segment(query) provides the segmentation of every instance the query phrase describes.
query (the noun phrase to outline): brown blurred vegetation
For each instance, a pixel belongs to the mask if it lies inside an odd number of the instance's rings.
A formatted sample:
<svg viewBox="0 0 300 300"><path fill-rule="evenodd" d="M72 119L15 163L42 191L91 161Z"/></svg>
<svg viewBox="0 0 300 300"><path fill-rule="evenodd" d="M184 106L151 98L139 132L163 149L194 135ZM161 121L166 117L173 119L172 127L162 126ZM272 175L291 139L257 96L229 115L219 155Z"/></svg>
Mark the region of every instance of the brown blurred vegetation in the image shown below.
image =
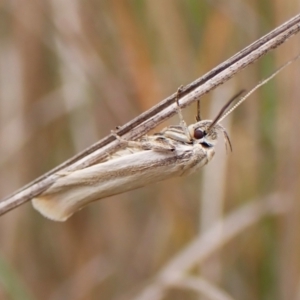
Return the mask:
<svg viewBox="0 0 300 300"><path fill-rule="evenodd" d="M230 222L235 233L225 239L221 229L219 236L207 235L221 243L185 272L186 280L166 288L162 299L300 299L300 231L299 194L300 164L299 120L300 106L299 63L295 63L252 96L223 123L229 130L234 150L227 155L221 138L214 161L198 174L185 178L177 178L103 200L88 206L64 223L56 223L43 218L28 203L0 218L0 299L46 299L50 300L71 299L146 299L144 292L160 281L158 275L177 254L184 253L187 246L231 214L236 214L242 222ZM242 1L238 0L218 1L168 1L150 0L146 1L56 0L43 1L16 0L0 2L0 196L4 197L106 135L115 127L123 124L172 93L181 85L187 84L292 16L299 10L299 1ZM204 118L212 118L226 100L241 88L250 88L299 51L299 37L296 36L202 100ZM254 203L262 203L263 213L250 215L248 207ZM188 123L194 122L195 106L185 109L184 115ZM257 216L245 228L240 224L250 216ZM218 296L207 297L210 289L219 291ZM269 198L274 196L277 200L265 205ZM208 243L204 242L199 249L198 255ZM209 285L201 289L201 281ZM169 123L178 123L176 116Z"/></svg>

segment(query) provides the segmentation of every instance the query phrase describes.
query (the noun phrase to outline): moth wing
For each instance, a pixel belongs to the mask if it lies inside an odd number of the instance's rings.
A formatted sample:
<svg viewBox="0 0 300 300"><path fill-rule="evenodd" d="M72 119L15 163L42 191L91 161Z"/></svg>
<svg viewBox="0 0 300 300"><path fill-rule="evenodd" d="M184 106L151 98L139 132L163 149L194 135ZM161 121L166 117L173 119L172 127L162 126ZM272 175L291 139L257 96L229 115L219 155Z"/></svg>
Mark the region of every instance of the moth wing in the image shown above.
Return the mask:
<svg viewBox="0 0 300 300"><path fill-rule="evenodd" d="M168 153L150 150L146 150L112 159L102 163L80 170L68 173L62 176L42 194L32 200L33 207L46 217L58 221L64 221L70 217L74 212L84 207L89 203L103 198L130 190L174 176L180 176L188 166L185 164L179 164L184 160L188 162L192 153L190 147L183 148L174 152L170 151Z"/></svg>

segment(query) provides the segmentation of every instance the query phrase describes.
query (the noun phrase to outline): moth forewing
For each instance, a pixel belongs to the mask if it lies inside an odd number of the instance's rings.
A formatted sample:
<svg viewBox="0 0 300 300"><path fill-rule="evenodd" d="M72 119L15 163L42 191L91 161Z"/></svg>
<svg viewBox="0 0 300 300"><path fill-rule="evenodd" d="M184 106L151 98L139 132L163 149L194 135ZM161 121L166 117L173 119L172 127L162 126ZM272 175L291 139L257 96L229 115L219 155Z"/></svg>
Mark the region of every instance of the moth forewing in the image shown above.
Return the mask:
<svg viewBox="0 0 300 300"><path fill-rule="evenodd" d="M68 218L75 212L79 210L91 202L113 195L121 193L172 177L187 175L197 170L207 163L212 157L214 153L213 149L205 149L199 144L189 145L177 143L175 151L142 150L111 159L107 161L87 168L62 175L48 190L38 197L32 200L34 208L46 217L58 221L64 221Z"/></svg>

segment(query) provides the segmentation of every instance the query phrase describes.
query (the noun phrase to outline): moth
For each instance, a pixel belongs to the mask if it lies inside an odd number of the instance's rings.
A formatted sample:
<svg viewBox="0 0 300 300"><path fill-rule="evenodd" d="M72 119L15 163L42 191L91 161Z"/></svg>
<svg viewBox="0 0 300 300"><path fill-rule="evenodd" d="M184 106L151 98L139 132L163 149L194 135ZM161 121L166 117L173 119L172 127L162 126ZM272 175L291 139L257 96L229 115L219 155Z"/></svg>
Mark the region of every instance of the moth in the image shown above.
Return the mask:
<svg viewBox="0 0 300 300"><path fill-rule="evenodd" d="M215 152L214 147L217 142L218 133L222 132L224 136L226 145L231 146L229 137L224 127L218 123L228 106L242 93L239 93L224 106L214 120L200 120L199 103L198 101L198 115L195 124L187 126L183 118L177 96L176 101L180 124L167 127L160 132L150 136L145 136L137 141L127 141L115 134L116 138L125 144L126 148L118 151L111 155L107 160L89 167L71 172L58 172L59 178L44 192L32 200L34 208L47 218L57 221L65 221L74 213L84 207L91 202L113 195L121 193L173 177L188 175L198 170L209 162L213 157Z"/></svg>

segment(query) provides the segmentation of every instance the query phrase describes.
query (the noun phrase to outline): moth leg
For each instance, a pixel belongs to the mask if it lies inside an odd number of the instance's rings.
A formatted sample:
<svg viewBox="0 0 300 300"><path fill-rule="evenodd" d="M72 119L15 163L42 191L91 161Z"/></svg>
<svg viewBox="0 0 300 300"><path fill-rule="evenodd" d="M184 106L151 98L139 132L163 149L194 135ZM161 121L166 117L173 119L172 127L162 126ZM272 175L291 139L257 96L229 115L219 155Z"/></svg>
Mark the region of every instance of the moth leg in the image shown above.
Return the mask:
<svg viewBox="0 0 300 300"><path fill-rule="evenodd" d="M127 146L128 147L135 148L133 147L137 148L141 148L141 144L143 144L139 141L130 141L125 139L120 136L113 130L111 130L111 134L118 140L123 144Z"/></svg>
<svg viewBox="0 0 300 300"><path fill-rule="evenodd" d="M176 103L176 107L177 113L179 117L180 123L180 125L185 134L188 138L190 141L191 139L191 137L189 132L188 127L183 117L181 108L179 104L179 98L180 94L182 91L183 86L180 86L177 91L176 97L175 99Z"/></svg>
<svg viewBox="0 0 300 300"><path fill-rule="evenodd" d="M60 177L64 177L69 175L73 172L71 171L59 170L61 171L59 171L56 173L54 174Z"/></svg>
<svg viewBox="0 0 300 300"><path fill-rule="evenodd" d="M199 122L201 121L200 108L200 100L198 100L197 103L197 110L196 121Z"/></svg>
<svg viewBox="0 0 300 300"><path fill-rule="evenodd" d="M111 132L121 143L126 144L127 147L132 148L137 148L143 150L151 150L164 152L169 151L174 151L175 149L174 145L171 144L168 140L163 137L155 137L153 140L153 136L150 140L148 137L144 137L142 140L138 141L130 141L126 140L118 135L116 132L113 131Z"/></svg>
<svg viewBox="0 0 300 300"><path fill-rule="evenodd" d="M150 148L151 150L159 152L167 152L174 151L175 149L175 147L173 143L168 139L163 136L155 135L157 136L151 136L150 138L146 137L147 140L144 142L142 142L146 144L144 145Z"/></svg>

